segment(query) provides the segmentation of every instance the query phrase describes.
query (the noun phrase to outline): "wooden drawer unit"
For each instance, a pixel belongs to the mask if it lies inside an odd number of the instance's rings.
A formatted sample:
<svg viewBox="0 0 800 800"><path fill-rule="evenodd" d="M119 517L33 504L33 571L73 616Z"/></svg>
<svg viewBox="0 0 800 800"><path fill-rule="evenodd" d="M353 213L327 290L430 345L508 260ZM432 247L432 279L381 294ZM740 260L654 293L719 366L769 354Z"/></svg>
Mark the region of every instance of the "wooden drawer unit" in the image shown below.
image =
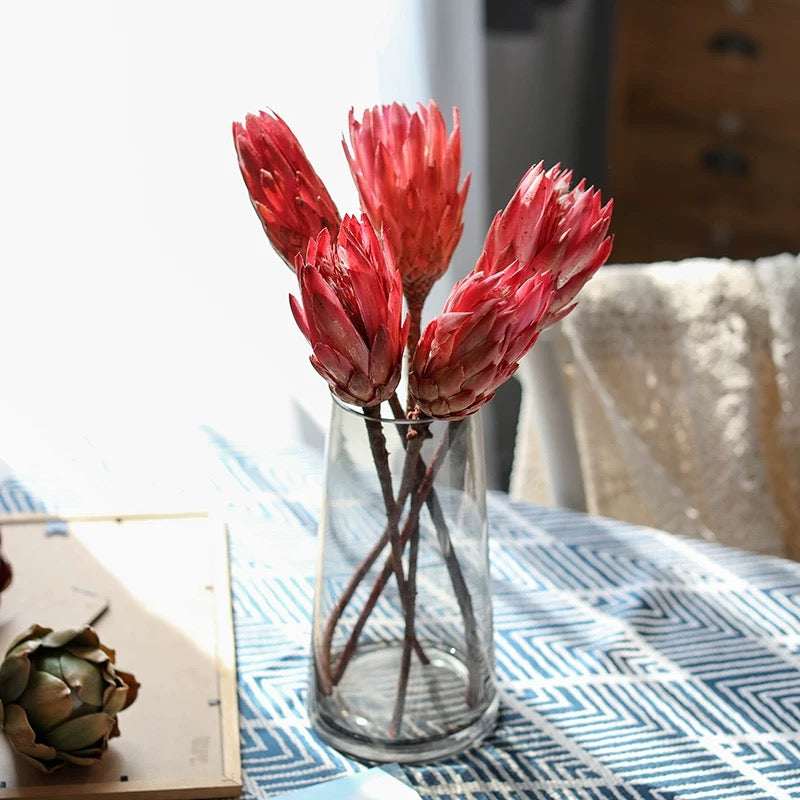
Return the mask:
<svg viewBox="0 0 800 800"><path fill-rule="evenodd" d="M617 25L610 125L609 192L615 199L615 261L651 261L700 255L752 258L785 250L800 252L800 0L617 0Z"/></svg>

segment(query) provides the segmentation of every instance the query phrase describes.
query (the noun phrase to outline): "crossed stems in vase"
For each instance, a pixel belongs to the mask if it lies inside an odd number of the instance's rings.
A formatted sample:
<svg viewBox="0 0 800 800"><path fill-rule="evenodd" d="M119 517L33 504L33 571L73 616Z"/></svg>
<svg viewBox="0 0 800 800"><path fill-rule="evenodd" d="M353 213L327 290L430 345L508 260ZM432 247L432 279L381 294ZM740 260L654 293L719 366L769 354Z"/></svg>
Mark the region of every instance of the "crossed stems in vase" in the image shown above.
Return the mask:
<svg viewBox="0 0 800 800"><path fill-rule="evenodd" d="M430 663L415 633L416 569L419 540L419 516L424 504L428 508L464 623L468 680L465 702L472 707L478 704L482 682L481 647L470 593L453 546L445 517L433 486L437 474L448 451L463 428L461 421L451 423L450 434L440 441L430 463L426 465L420 455L425 439L430 437L430 421L421 420L408 426L408 433L400 435L406 454L397 497L393 492L387 447L378 406L363 410L372 455L377 471L388 522L378 540L356 569L327 619L316 660L321 689L329 695L341 679L356 649L361 632L391 576L395 576L405 621L402 656L396 699L388 734L395 739L400 734L413 650L423 665ZM390 551L342 650L333 665L332 642L337 624L357 589L388 543ZM395 394L389 402L397 419L406 419L403 410ZM399 521L410 494L411 499L408 513L401 529ZM402 558L408 546L408 567L406 575Z"/></svg>

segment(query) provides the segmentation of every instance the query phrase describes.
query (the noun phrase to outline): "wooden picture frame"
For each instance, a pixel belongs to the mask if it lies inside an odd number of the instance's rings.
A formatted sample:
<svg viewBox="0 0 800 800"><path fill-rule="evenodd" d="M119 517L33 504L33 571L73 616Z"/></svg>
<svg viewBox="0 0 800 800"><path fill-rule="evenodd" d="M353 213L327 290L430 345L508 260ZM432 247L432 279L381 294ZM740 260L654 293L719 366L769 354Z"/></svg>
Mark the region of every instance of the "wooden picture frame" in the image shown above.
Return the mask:
<svg viewBox="0 0 800 800"><path fill-rule="evenodd" d="M79 520L68 521L31 517L1 519L3 551L15 571L12 584L0 597L0 655L11 641L34 623L57 629L92 623L104 644L116 651L118 667L135 675L142 685L136 702L118 715L121 736L112 740L100 763L88 768L65 767L50 775L41 774L14 753L4 736L0 736L0 800L23 798L91 798L131 800L164 800L237 797L242 791L235 656L226 527L218 520L195 515Z"/></svg>

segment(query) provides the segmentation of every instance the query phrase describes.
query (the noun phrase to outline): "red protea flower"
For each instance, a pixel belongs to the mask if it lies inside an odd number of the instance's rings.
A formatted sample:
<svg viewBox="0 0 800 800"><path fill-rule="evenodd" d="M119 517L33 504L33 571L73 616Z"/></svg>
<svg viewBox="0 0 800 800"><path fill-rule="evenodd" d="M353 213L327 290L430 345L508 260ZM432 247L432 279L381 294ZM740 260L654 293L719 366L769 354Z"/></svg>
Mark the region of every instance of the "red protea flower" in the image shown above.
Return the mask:
<svg viewBox="0 0 800 800"><path fill-rule="evenodd" d="M554 296L554 278L550 272L531 272L528 265L514 262L506 269L490 275L476 269L456 284L441 314L427 325L419 341L409 376L410 393L422 414L437 418L458 419L475 412L492 398L497 388L516 371L519 361L536 341L540 328L539 324Z"/></svg>
<svg viewBox="0 0 800 800"><path fill-rule="evenodd" d="M391 250L386 241L378 237L366 216L361 219L346 215L334 244L327 228L309 242L306 256L297 256L296 266L301 294L301 302L290 296L291 309L298 325L312 346L311 363L337 397L351 404L367 407L378 405L392 396L400 379L402 358L408 335L408 320L403 320L403 299L401 282Z"/></svg>
<svg viewBox="0 0 800 800"><path fill-rule="evenodd" d="M420 104L414 114L398 103L366 110L361 122L356 121L353 110L349 113L349 131L353 154L343 142L346 157L358 189L362 208L377 229L382 228L393 249L412 317L420 310L432 285L446 270L463 229L462 215L469 184L468 175L459 189L461 161L461 142L458 109L453 109L453 130L448 138L444 119L436 103L431 101L427 108Z"/></svg>
<svg viewBox="0 0 800 800"><path fill-rule="evenodd" d="M542 329L561 319L574 308L573 300L582 287L609 257L614 237L607 237L614 201L601 206L601 193L593 188L586 189L584 180L570 191L571 171L562 171L559 164L546 172L540 162L528 170L505 209L497 213L486 236L483 250L475 269L491 273L504 269L515 260L535 272L549 270L554 273L556 284L555 298L540 324Z"/></svg>
<svg viewBox="0 0 800 800"><path fill-rule="evenodd" d="M323 228L328 228L335 237L341 223L339 213L322 181L312 167L297 139L288 126L279 116L261 111L258 115L247 115L244 124L233 122L233 134L241 171L252 202L270 242L293 270L295 255L305 253L309 239L316 237Z"/></svg>

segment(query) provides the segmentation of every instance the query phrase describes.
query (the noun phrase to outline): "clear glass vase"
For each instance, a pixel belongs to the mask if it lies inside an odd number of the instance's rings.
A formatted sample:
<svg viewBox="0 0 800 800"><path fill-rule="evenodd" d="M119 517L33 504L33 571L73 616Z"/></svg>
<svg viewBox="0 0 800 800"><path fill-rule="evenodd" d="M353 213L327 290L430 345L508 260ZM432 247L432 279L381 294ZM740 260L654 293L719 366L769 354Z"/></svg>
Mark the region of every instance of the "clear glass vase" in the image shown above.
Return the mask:
<svg viewBox="0 0 800 800"><path fill-rule="evenodd" d="M326 474L319 534L319 549L313 621L313 654L308 701L311 725L321 739L342 752L367 761L422 762L458 752L482 739L495 724L498 702L494 668L493 629L489 571L483 440L479 413L455 422L395 419L387 411L353 409L334 399L326 453Z"/></svg>

